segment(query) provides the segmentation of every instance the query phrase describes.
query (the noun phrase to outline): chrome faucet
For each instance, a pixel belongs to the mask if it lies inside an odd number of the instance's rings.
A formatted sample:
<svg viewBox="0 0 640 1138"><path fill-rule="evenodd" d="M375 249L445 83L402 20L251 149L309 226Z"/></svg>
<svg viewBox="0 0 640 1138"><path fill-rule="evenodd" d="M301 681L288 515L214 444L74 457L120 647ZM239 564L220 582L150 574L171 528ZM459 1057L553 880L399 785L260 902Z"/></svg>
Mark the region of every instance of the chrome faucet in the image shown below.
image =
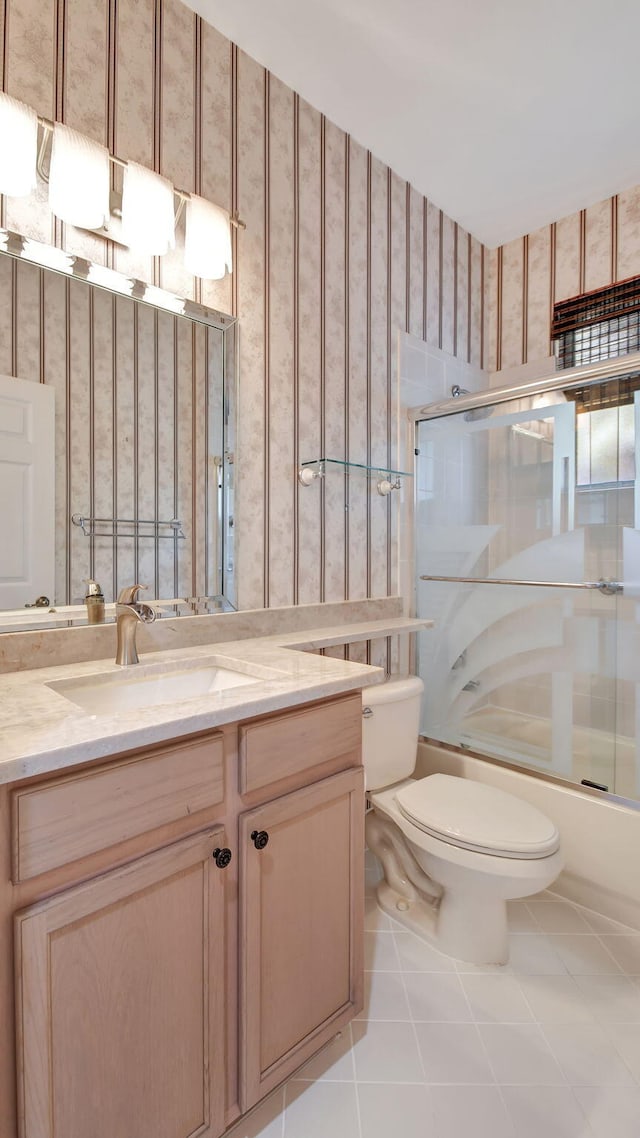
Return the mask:
<svg viewBox="0 0 640 1138"><path fill-rule="evenodd" d="M151 623L156 620L156 611L149 605L138 601L137 596L139 591L148 587L137 584L123 588L118 595L116 606L117 647L115 663L122 666L137 664L139 660L136 645L136 634L138 622Z"/></svg>

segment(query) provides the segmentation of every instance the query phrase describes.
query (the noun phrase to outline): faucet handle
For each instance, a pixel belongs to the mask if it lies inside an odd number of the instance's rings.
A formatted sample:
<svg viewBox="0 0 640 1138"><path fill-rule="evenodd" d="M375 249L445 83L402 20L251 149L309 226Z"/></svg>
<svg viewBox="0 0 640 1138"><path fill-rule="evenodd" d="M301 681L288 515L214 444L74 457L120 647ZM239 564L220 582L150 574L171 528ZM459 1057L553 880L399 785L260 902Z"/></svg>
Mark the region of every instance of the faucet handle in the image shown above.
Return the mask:
<svg viewBox="0 0 640 1138"><path fill-rule="evenodd" d="M147 589L148 586L140 584L134 584L134 585L122 588L119 593L117 599L117 604L134 604L137 600L139 590Z"/></svg>

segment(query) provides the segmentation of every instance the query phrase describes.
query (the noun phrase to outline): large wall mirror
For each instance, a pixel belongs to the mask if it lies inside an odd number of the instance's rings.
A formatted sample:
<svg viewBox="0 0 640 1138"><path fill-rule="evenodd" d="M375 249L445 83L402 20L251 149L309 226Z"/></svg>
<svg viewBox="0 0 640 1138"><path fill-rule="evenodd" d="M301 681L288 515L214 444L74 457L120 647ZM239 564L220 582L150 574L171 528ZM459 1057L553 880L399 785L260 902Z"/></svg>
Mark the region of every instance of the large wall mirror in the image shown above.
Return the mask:
<svg viewBox="0 0 640 1138"><path fill-rule="evenodd" d="M105 596L107 620L120 588L140 581L148 587L147 597L158 600L160 614L192 614L236 606L233 538L237 328L234 318L179 298L4 231L0 264L0 413L0 551L0 631L65 625L86 619L86 578L99 582ZM21 424L30 426L32 385L43 385L54 393L50 466L41 493L27 494L31 474L16 473L16 439ZM51 551L43 554L38 543L52 523ZM46 466L48 442L31 449ZM44 595L50 603L28 608ZM52 477L56 494L46 493Z"/></svg>

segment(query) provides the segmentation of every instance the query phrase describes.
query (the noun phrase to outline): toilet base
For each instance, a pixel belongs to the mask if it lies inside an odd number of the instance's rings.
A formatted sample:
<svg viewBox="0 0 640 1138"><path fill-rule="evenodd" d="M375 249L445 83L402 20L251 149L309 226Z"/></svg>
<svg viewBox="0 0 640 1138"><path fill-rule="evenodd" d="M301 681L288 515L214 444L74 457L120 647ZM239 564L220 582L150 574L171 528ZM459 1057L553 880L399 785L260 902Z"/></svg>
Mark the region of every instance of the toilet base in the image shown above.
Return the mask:
<svg viewBox="0 0 640 1138"><path fill-rule="evenodd" d="M467 897L463 900L446 892L437 904L420 897L409 898L396 891L384 879L377 885L376 896L379 907L397 922L416 934L444 954L465 962L480 964L506 964L508 959L508 934L506 902L499 900L491 902L485 895L474 904L474 899Z"/></svg>

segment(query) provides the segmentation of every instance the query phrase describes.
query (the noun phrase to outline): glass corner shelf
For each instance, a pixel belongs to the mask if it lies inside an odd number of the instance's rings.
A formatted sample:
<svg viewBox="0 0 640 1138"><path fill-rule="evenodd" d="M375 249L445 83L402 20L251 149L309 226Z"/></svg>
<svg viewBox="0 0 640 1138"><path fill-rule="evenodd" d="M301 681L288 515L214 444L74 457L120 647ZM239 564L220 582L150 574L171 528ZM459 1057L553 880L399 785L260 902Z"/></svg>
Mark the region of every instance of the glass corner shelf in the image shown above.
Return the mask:
<svg viewBox="0 0 640 1138"><path fill-rule="evenodd" d="M411 472L392 469L383 465L373 465L351 462L343 460L322 457L301 463L298 473L298 479L301 485L308 486L318 479L325 478L330 472L339 470L348 475L359 475L376 479L378 493L382 496L388 495L393 490L401 489L401 478L413 476Z"/></svg>

